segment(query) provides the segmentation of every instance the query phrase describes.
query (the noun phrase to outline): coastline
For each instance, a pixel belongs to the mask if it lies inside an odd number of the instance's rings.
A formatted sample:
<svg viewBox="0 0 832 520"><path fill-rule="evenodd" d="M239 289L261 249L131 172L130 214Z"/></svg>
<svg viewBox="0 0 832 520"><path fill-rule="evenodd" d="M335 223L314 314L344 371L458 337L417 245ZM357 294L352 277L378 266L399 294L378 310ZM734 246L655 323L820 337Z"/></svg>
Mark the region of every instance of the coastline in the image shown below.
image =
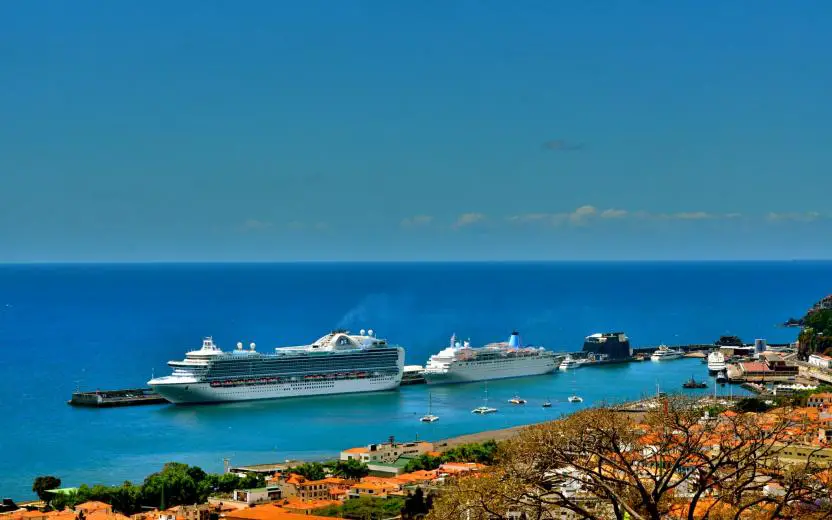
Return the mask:
<svg viewBox="0 0 832 520"><path fill-rule="evenodd" d="M558 419L553 419L550 421L545 421L493 430L489 430L456 436L433 442L436 451L443 452L464 444L475 443L481 443L486 441L493 440L498 442L511 439L517 436L524 429L537 425L544 424Z"/></svg>

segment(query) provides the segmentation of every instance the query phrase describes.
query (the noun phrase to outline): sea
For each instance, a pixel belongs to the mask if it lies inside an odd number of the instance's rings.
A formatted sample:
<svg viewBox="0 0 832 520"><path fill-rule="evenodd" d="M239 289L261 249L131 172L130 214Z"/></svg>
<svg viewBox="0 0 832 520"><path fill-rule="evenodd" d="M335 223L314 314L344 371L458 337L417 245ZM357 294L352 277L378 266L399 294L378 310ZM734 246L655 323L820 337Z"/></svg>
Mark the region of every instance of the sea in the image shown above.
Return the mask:
<svg viewBox="0 0 832 520"><path fill-rule="evenodd" d="M30 499L33 478L47 473L60 477L65 485L138 482L170 460L197 465L208 471L221 471L226 457L235 465L333 457L342 449L395 438L431 440L548 420L597 403L621 402L662 391L677 392L688 378L707 379L706 367L697 359L615 365L488 383L488 404L499 409L497 414L480 417L469 412L486 399L483 383L446 386L415 385L381 393L195 406L154 405L111 409L76 409L66 404L73 391L141 387L154 375L168 374L167 360L180 359L209 335L223 348L255 342L258 350L307 343L335 328L366 329L405 347L407 364L424 364L429 356L447 345L452 333L477 345L506 339L516 329L524 342L562 351L580 351L585 336L594 332L625 331L635 347L714 342L721 334L736 334L747 342L761 337L772 343L794 342L797 330L778 326L789 317L797 317L832 288L832 262L661 263L397 263L0 265L0 497ZM437 423L422 423L417 419L427 412L430 392ZM512 406L506 401L516 394L528 400L525 406ZM565 401L574 392L585 399L580 405ZM716 387L716 393L741 392L738 387ZM540 406L548 398L552 408Z"/></svg>

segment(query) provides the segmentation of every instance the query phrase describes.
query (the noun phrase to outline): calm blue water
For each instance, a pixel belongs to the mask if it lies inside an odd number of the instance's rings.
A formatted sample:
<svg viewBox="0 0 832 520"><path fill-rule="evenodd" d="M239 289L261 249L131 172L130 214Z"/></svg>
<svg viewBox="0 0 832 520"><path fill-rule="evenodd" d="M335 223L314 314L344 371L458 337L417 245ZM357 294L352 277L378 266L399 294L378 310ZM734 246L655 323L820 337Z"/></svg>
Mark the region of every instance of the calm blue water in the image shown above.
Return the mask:
<svg viewBox="0 0 832 520"><path fill-rule="evenodd" d="M311 341L334 327L369 328L407 348L407 362L423 364L428 355L445 346L452 332L477 344L503 339L516 327L527 341L560 350L579 350L584 336L596 331L625 330L637 346L712 341L725 332L775 342L793 341L796 331L775 326L790 316L797 316L832 287L832 263L790 263L608 264L360 264L57 266L0 266L0 496L29 497L33 476L48 473L59 475L68 485L141 479L172 459L219 471L224 456L238 464L330 456L342 448L381 440L390 435L431 439L539 421L603 400L616 401L655 392L656 384L671 392L692 375L704 378L704 366L697 359L581 369L574 373L490 383L489 396L501 413L480 418L469 413L484 397L481 384L431 388L438 423L422 424L416 419L426 411L428 387L415 386L380 394L192 407L154 406L107 410L74 409L64 404L77 384L85 389L143 386L153 372L167 373L166 362L199 345L203 335L212 335L222 348L255 340L259 349ZM517 392L530 401L525 407L512 407L505 401ZM582 406L563 402L574 389L586 399ZM556 403L548 411L538 404L547 397Z"/></svg>

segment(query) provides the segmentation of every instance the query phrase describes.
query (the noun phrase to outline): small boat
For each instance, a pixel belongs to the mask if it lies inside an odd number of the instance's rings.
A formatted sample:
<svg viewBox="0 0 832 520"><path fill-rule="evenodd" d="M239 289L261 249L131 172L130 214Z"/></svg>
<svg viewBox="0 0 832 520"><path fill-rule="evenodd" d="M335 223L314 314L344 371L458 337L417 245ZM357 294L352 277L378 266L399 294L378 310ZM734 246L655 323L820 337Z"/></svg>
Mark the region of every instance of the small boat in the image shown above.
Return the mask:
<svg viewBox="0 0 832 520"><path fill-rule="evenodd" d="M725 372L723 371L724 372L719 372L717 376L716 377L716 382L722 385L723 385L728 382L728 378Z"/></svg>
<svg viewBox="0 0 832 520"><path fill-rule="evenodd" d="M508 402L512 404L519 405L526 404L527 401L517 396L514 396L513 398L508 401Z"/></svg>
<svg viewBox="0 0 832 520"><path fill-rule="evenodd" d="M547 408L553 407L552 406L552 404L548 399L542 403L542 407Z"/></svg>
<svg viewBox="0 0 832 520"><path fill-rule="evenodd" d="M568 397L568 401L572 403L578 403L583 402L583 400L580 396L574 395Z"/></svg>
<svg viewBox="0 0 832 520"><path fill-rule="evenodd" d="M484 405L476 408L472 410L472 413L483 415L497 412L497 408L487 407L488 398L487 389L487 384L486 382L485 391Z"/></svg>
<svg viewBox="0 0 832 520"><path fill-rule="evenodd" d="M559 366L559 369L566 370L578 368L582 366L582 363L568 355L564 359Z"/></svg>
<svg viewBox="0 0 832 520"><path fill-rule="evenodd" d="M697 382L692 375L691 379L681 385L687 389L697 389L706 388L708 385L704 382Z"/></svg>
<svg viewBox="0 0 832 520"><path fill-rule="evenodd" d="M420 421L423 422L434 422L438 420L440 418L437 416L432 414L432 394L429 394L429 407L428 414L422 417L421 417Z"/></svg>

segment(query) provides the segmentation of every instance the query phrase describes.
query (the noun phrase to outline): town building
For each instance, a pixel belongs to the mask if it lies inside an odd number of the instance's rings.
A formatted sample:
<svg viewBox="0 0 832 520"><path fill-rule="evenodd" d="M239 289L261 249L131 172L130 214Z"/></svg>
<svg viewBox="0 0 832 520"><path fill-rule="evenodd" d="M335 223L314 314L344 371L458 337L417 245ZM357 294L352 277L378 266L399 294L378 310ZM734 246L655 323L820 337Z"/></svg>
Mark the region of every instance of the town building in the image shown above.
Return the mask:
<svg viewBox="0 0 832 520"><path fill-rule="evenodd" d="M823 392L810 395L807 399L807 406L814 408L824 408L832 406L832 393L828 392Z"/></svg>
<svg viewBox="0 0 832 520"><path fill-rule="evenodd" d="M249 506L265 503L280 499L282 497L281 490L278 486L269 486L260 488L241 490L234 490L233 495L233 501L243 503Z"/></svg>
<svg viewBox="0 0 832 520"><path fill-rule="evenodd" d="M832 357L824 355L818 354L813 354L809 356L808 361L809 364L823 369L832 369Z"/></svg>
<svg viewBox="0 0 832 520"><path fill-rule="evenodd" d="M365 447L350 448L341 452L340 459L344 461L353 459L358 460L367 464L374 463L391 464L403 456L415 457L433 451L433 447L432 443L422 441L398 443L392 438L389 442L385 443L371 444Z"/></svg>

